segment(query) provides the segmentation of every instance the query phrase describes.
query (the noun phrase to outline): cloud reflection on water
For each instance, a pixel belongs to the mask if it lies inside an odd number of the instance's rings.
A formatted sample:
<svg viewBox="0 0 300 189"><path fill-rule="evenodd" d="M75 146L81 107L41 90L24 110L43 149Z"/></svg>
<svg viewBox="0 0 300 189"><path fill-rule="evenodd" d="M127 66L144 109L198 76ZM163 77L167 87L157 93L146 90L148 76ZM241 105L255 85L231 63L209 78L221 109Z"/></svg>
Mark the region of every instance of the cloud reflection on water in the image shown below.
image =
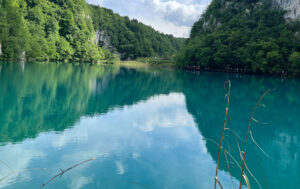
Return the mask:
<svg viewBox="0 0 300 189"><path fill-rule="evenodd" d="M83 117L71 128L59 133L43 133L34 139L28 139L19 144L15 144L10 147L6 145L0 147L0 158L10 164L14 163L14 170L30 168L42 165L48 168L39 178L34 172L13 175L4 182L0 183L0 187L12 186L17 187L26 183L37 187L44 182L52 175L57 174L59 168L66 168L84 160L96 156L96 160L72 170L53 182L50 187L60 187L67 186L71 188L94 188L111 186L112 183L116 187L118 182L126 177L154 187L162 186L170 188L179 187L193 187L207 188L212 186L215 164L212 158L207 152L205 143L195 124L192 116L188 113L185 102L185 96L181 93L170 93L172 94L155 96L131 106L126 106L111 111L106 114L92 117ZM228 174L222 171L219 176L224 187L232 185ZM6 174L1 168L0 177ZM109 174L109 180L105 179ZM125 187L124 183L119 187Z"/></svg>

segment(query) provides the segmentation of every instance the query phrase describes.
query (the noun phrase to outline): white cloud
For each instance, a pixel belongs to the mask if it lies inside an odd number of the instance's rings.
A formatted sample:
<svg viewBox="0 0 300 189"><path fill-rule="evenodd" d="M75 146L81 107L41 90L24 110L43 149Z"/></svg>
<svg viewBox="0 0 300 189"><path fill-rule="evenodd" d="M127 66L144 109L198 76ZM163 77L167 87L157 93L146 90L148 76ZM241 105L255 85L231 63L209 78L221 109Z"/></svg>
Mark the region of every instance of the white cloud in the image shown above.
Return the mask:
<svg viewBox="0 0 300 189"><path fill-rule="evenodd" d="M167 20L179 26L191 26L200 16L203 13L207 6L208 5L204 3L202 4L195 3L193 4L189 4L181 3L177 1L165 1L165 2L161 0L142 0L143 3L145 3L155 10L158 14L162 15L165 20Z"/></svg>
<svg viewBox="0 0 300 189"><path fill-rule="evenodd" d="M162 180L169 185L178 183L177 178L182 178L182 180L190 181L201 188L211 188L214 174L215 162L207 151L205 143L201 134L195 124L191 115L187 112L184 94L179 93L172 93L168 95L158 95L133 105L114 109L106 114L90 117L82 117L75 126L60 133L53 132L47 133L43 133L34 139L29 139L19 144L0 146L0 159L6 162L15 170L26 170L35 166L45 165L49 168L42 172L44 177L39 177L37 173L34 174L29 172L18 175L13 175L1 183L0 187L7 187L22 186L23 182L36 187L35 183L42 183L46 181L50 175L54 175L58 173L58 168L65 169L82 161L96 156L97 159L79 166L64 174L62 178L54 180L51 184L57 188L64 186L71 188L91 188L94 184L103 182L105 177L104 174L109 174L114 181L115 174L123 175L127 173L131 174L134 169L146 171L148 174L153 176L153 180L158 181ZM230 176L224 171L220 171L219 175L224 188L231 188ZM152 128L152 132L145 132L144 127L149 121L154 124L149 127ZM5 169L0 166L0 178L6 175L9 170ZM137 166L133 166L128 157L134 159ZM112 165L114 166L112 172L107 168ZM162 121L151 121L151 117ZM180 153L186 153L184 156L178 155L179 151L180 148ZM165 154L156 159L162 151ZM138 123L138 127L133 127L134 122ZM189 176L191 175L197 175L200 179ZM154 165L159 165L159 169L157 170ZM180 113L183 117L178 117ZM149 156L149 152L154 154ZM187 119L183 122L181 119ZM99 189L101 185L97 185Z"/></svg>
<svg viewBox="0 0 300 189"><path fill-rule="evenodd" d="M111 115L117 117L117 119L111 119L116 121L116 125L121 122L134 127L132 128L137 128L141 131L146 132L150 132L156 129L161 128L168 128L172 127L177 128L180 130L181 135L176 136L181 139L185 139L189 137L187 136L183 137L184 131L179 128L184 127L190 127L194 126L194 121L192 116L186 111L185 96L180 93L172 93L167 95L160 95L152 97L144 101L142 101L137 104L129 106L125 106L122 110L116 110L110 113ZM58 149L62 148L66 144L74 142L79 143L83 143L95 135L97 136L100 135L99 130L99 120L88 117L83 117L76 126L71 129L67 130L56 138L52 144L54 148ZM96 155L103 155L107 154L110 150L118 148L120 146L115 146L109 150L107 149L107 145L102 145L98 147L103 150L101 154ZM89 125L89 130L84 129L80 127L82 124ZM114 133L110 130L107 131L101 130L101 132ZM124 137L125 133L117 133ZM114 124L114 122L110 122L110 124ZM85 153L85 157L89 153ZM126 133L130 135L133 133ZM99 144L106 144L104 142ZM76 157L80 156L79 153ZM113 129L110 126L109 129Z"/></svg>
<svg viewBox="0 0 300 189"><path fill-rule="evenodd" d="M180 93L171 93L173 94L155 96L149 99L145 102L140 103L134 106L134 109L128 106L128 116L131 115L133 121L132 125L137 128L145 132L150 132L158 128L183 127L193 126L194 122L193 117L189 115L189 114L186 110L185 100L185 96Z"/></svg>
<svg viewBox="0 0 300 189"><path fill-rule="evenodd" d="M88 3L97 4L103 7L110 8L115 12L123 16L129 16L130 18L134 18L144 23L144 24L152 26L155 29L159 31L167 34L171 34L177 37L188 37L190 32L191 27L194 22L198 20L200 16L204 11L211 0L130 0L113 0L115 1L107 0L87 0Z"/></svg>
<svg viewBox="0 0 300 189"><path fill-rule="evenodd" d="M72 181L71 182L68 186L69 188L74 189L80 189L86 185L92 182L92 178L84 177L85 176L80 176L78 177L72 177Z"/></svg>
<svg viewBox="0 0 300 189"><path fill-rule="evenodd" d="M1 160L0 165L0 179L4 179L0 181L0 188L4 188L13 183L17 181L22 182L30 179L30 170L29 165L36 157L36 159L41 157L45 155L44 153L40 152L37 150L30 148L25 148L23 147L27 145L16 144L15 145L11 145L1 146L0 149L0 156ZM37 170L39 169L34 169Z"/></svg>

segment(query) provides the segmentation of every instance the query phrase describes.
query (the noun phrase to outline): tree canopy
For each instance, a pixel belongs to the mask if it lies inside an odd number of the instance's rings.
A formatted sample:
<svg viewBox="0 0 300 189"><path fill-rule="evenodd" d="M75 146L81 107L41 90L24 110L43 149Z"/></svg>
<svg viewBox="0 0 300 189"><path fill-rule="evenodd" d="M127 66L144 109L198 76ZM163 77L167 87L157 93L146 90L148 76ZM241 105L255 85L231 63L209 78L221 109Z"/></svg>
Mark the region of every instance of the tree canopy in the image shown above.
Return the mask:
<svg viewBox="0 0 300 189"><path fill-rule="evenodd" d="M122 58L124 59L128 58L135 59L138 57L163 56L170 56L175 54L184 44L184 39L179 38L175 38L171 35L166 35L154 30L154 29L139 22L135 19L131 20L127 17L122 17L119 15L112 12L112 10L104 8L97 6L90 5L90 8L95 30L103 30L110 36L112 45L116 48L116 51L122 54Z"/></svg>
<svg viewBox="0 0 300 189"><path fill-rule="evenodd" d="M26 57L28 61L35 60L93 62L110 58L112 53L100 44L94 43L95 31L103 30L110 36L112 44L115 49L115 53L120 53L123 58L132 58L152 56L167 56L175 54L183 44L184 39L177 39L170 35L164 35L145 25L135 20L131 20L127 17L122 17L114 13L110 10L95 6L89 5L83 0L0 0L0 41L2 48L1 60L19 60L21 54L26 53Z"/></svg>
<svg viewBox="0 0 300 189"><path fill-rule="evenodd" d="M299 54L300 50L300 34L299 36L300 26L299 21L287 21L284 17L285 12L281 9L272 5L271 1L251 0L244 1L236 0L225 1L219 0L213 0L209 7L199 20L193 26L190 38L184 48L177 56L177 65L184 67L195 66L205 68L225 70L233 69L243 70L247 72L264 73L280 73L284 71L296 72L300 70Z"/></svg>

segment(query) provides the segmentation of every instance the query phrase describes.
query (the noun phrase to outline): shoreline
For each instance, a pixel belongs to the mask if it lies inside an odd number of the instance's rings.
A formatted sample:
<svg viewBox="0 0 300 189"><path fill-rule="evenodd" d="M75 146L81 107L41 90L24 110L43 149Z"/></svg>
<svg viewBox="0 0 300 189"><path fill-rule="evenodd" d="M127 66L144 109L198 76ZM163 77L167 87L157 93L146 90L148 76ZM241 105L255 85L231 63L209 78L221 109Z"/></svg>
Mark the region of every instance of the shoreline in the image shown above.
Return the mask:
<svg viewBox="0 0 300 189"><path fill-rule="evenodd" d="M130 60L132 61L117 61L113 63L103 62L94 63L72 62L60 62L42 61L30 62L32 61L24 62L19 62L11 61L13 62L5 61L0 61L0 63L26 63L49 63L70 64L76 64L74 65L83 64L97 65L110 66L119 66L129 68L144 68L146 69L151 68L164 69L179 70L183 70L197 72L205 72L235 74L248 75L267 76L271 76L280 77L284 79L289 78L300 78L300 74L298 73L292 73L294 72L289 73L285 72L284 74L280 74L260 73L255 73L250 71L239 69L227 69L229 70L218 69L206 68L202 69L198 66L191 66L179 67L177 66L173 63L146 63L134 60Z"/></svg>
<svg viewBox="0 0 300 189"><path fill-rule="evenodd" d="M126 67L131 68L154 68L171 69L178 69L178 67L175 67L177 66L171 63L154 64L152 63L146 63L133 60L134 61L121 61L111 64L113 65Z"/></svg>
<svg viewBox="0 0 300 189"><path fill-rule="evenodd" d="M221 69L212 69L210 68L200 69L200 67L194 66L187 66L179 68L181 69L190 71L203 72L211 72L220 73L235 74L248 75L265 76L272 76L284 78L284 79L292 77L297 78L299 78L300 76L298 73L295 73L291 72L290 74L286 72L281 73L283 74L276 73L272 74L268 73L257 73L245 70L240 69L231 69L227 70Z"/></svg>
<svg viewBox="0 0 300 189"><path fill-rule="evenodd" d="M170 63L164 64L157 64L145 63L137 61L121 61L117 63L112 64L115 65L122 66L130 68L159 68L164 69L183 70L195 72L204 72L219 73L234 74L247 75L266 76L281 77L282 79L293 78L299 78L300 74L292 74L294 73L289 74L285 73L286 74L276 74L260 73L256 73L249 71L240 71L236 69L225 70L219 69L201 69L198 67L194 66L178 67L174 64Z"/></svg>

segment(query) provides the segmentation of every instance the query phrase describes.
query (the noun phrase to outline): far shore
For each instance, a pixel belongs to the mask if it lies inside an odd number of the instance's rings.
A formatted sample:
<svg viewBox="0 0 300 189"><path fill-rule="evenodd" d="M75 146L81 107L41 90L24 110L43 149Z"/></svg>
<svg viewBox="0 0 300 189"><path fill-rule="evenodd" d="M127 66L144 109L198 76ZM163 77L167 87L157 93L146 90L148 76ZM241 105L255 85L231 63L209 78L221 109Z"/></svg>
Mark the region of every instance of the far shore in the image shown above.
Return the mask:
<svg viewBox="0 0 300 189"><path fill-rule="evenodd" d="M125 66L123 67L134 68L163 68L174 69L177 67L174 64L170 63L163 63L157 64L151 63L147 63L136 61L119 61L115 63L112 65Z"/></svg>

